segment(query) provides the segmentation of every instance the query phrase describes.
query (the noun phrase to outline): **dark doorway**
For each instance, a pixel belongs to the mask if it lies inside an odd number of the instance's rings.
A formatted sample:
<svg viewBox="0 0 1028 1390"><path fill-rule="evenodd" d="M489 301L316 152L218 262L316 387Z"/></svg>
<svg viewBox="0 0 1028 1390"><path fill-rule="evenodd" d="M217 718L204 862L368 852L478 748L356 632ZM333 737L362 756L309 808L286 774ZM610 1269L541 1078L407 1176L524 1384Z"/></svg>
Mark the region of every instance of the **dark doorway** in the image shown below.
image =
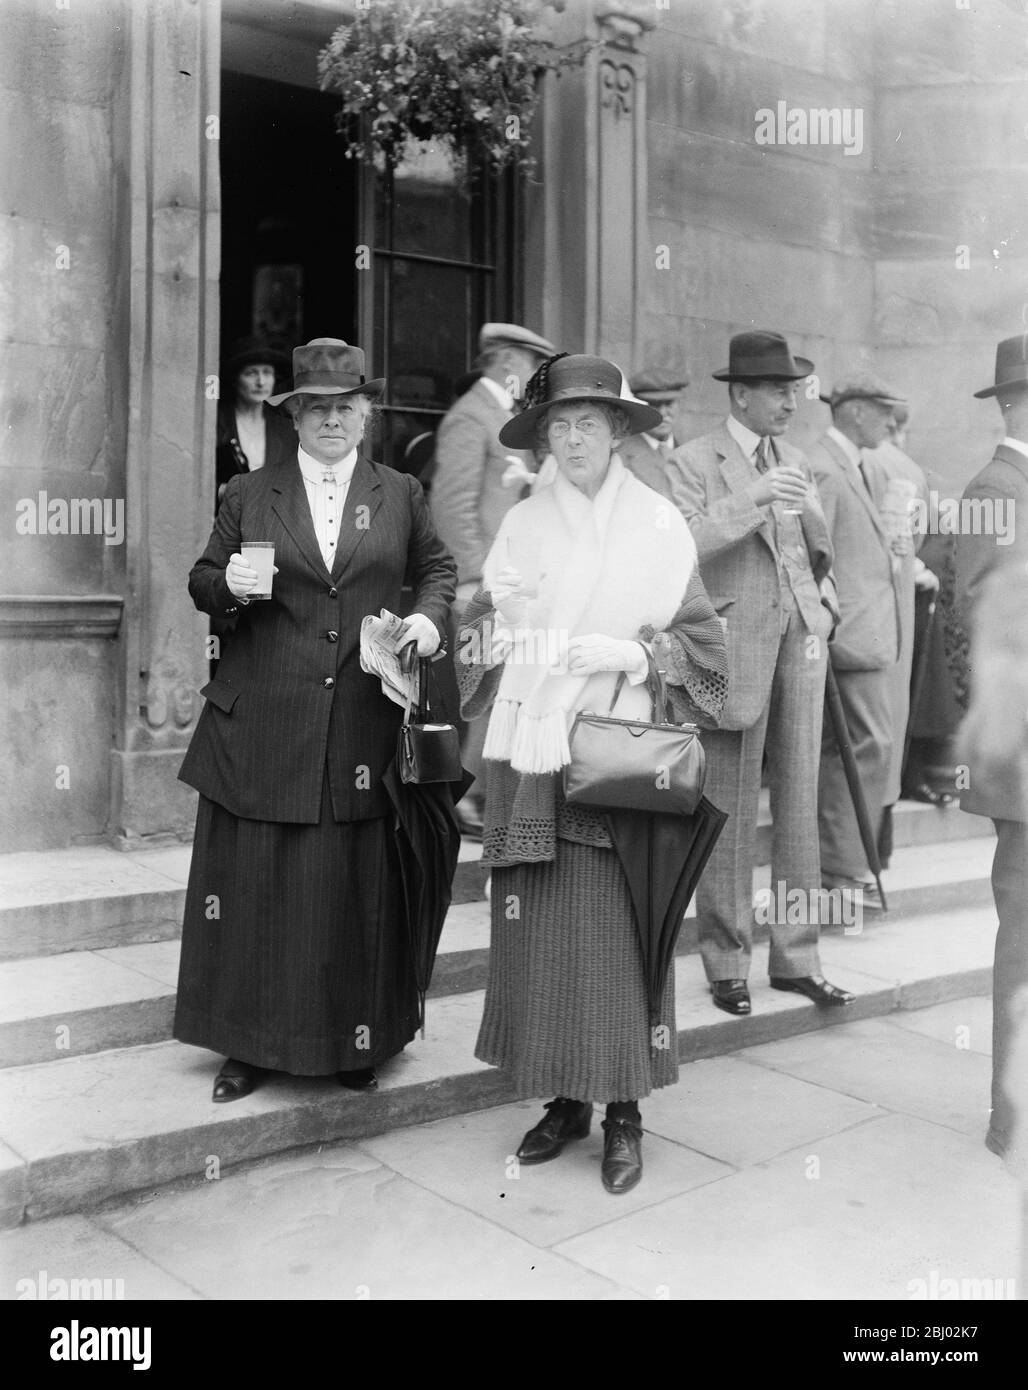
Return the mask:
<svg viewBox="0 0 1028 1390"><path fill-rule="evenodd" d="M222 214L221 341L224 346L241 336L257 333L288 353L295 345L323 335L358 342L356 297L357 177L354 163L347 159L335 125L338 97L232 71L222 71L220 149Z"/></svg>

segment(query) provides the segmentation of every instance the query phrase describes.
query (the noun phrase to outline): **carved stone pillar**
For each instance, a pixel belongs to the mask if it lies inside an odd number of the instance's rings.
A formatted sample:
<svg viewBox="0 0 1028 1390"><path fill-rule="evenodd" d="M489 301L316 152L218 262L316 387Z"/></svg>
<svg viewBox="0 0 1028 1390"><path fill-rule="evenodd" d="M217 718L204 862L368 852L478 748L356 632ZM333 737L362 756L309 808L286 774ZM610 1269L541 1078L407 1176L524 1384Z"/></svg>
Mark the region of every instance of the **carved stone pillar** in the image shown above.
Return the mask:
<svg viewBox="0 0 1028 1390"><path fill-rule="evenodd" d="M194 813L195 795L176 778L201 702L195 692L207 679L206 622L195 610L186 590L188 569L202 549L212 525L214 480L213 458L215 398L207 383L216 380L220 243L218 149L220 4L213 0L133 0L129 12L128 72L115 118L116 164L121 170L119 243L124 268L119 286L127 420L126 471L126 595L121 650L120 699L112 758L110 839L127 847L144 838L188 834Z"/></svg>
<svg viewBox="0 0 1028 1390"><path fill-rule="evenodd" d="M526 320L566 350L595 353L612 358L627 372L639 361L642 279L653 262L648 233L646 159L646 58L641 46L657 18L654 7L639 0L573 0L552 27L555 41L566 44L587 36L597 44L582 67L549 79L537 133L542 183L529 191L526 225Z"/></svg>

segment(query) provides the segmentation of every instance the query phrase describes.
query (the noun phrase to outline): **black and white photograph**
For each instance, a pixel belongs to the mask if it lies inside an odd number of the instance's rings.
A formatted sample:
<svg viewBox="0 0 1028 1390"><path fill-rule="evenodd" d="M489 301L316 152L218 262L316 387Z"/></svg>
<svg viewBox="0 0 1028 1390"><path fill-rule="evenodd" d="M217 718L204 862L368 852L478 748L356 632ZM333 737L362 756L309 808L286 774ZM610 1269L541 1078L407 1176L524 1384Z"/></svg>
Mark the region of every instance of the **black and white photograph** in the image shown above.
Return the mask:
<svg viewBox="0 0 1028 1390"><path fill-rule="evenodd" d="M1013 1307L1028 1291L1028 5L1019 0L0 0L3 161L0 579L0 1284L30 1368L74 1361L171 1374L202 1325L219 1357L261 1355L218 1304L294 1304L288 1326L313 1328L317 1303L472 1302L701 1303L715 1362L727 1364L741 1317L778 1368L1007 1363L1026 1347ZM819 1305L787 1339L780 1307Z"/></svg>

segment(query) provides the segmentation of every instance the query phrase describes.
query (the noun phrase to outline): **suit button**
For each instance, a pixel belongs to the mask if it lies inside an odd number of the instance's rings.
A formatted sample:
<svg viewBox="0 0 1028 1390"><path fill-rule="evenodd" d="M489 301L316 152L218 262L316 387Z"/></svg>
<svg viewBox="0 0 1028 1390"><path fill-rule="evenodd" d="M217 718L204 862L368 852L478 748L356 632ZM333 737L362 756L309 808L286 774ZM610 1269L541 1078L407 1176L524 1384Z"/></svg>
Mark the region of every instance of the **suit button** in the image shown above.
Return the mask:
<svg viewBox="0 0 1028 1390"><path fill-rule="evenodd" d="M339 635L337 631L331 630L326 633L327 640L331 643L335 643L338 641Z"/></svg>
<svg viewBox="0 0 1028 1390"><path fill-rule="evenodd" d="M336 587L331 587L328 592L328 597L331 599L336 599L338 595Z"/></svg>
<svg viewBox="0 0 1028 1390"><path fill-rule="evenodd" d="M773 608L777 608L779 605L779 600L772 599L770 605Z"/></svg>
<svg viewBox="0 0 1028 1390"><path fill-rule="evenodd" d="M323 683L324 688L329 689L333 688L335 684L335 679L330 676L324 678Z"/></svg>

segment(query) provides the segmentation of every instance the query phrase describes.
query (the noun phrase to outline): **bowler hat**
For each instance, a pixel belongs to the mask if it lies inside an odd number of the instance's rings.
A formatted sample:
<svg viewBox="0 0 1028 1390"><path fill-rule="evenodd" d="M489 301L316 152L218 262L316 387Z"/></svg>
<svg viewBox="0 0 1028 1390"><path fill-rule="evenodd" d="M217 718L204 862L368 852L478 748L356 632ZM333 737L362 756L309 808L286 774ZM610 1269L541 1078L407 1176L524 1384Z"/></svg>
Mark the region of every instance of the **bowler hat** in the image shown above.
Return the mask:
<svg viewBox="0 0 1028 1390"><path fill-rule="evenodd" d="M662 418L657 408L621 397L623 375L615 365L602 358L585 355L567 355L553 359L546 377L544 399L536 401L506 423L499 432L499 439L504 446L515 448L530 448L534 447L537 422L551 406L577 403L600 403L623 410L629 418L631 425L630 433L646 432L661 424Z"/></svg>
<svg viewBox="0 0 1028 1390"><path fill-rule="evenodd" d="M985 398L996 395L999 391L1008 388L1028 386L1028 333L1013 336L1000 342L997 347L995 369L995 384L991 386L973 393L976 398Z"/></svg>
<svg viewBox="0 0 1028 1390"><path fill-rule="evenodd" d="M269 404L277 406L290 397L300 394L325 395L345 395L359 393L375 396L380 395L386 384L384 377L367 381L364 376L365 358L362 349L333 338L318 338L293 349L293 390L269 398Z"/></svg>
<svg viewBox="0 0 1028 1390"><path fill-rule="evenodd" d="M542 358L554 357L558 350L553 344L531 331L519 325L507 323L491 322L481 326L478 341L478 351L480 355L487 351L501 347L512 347L535 354Z"/></svg>
<svg viewBox="0 0 1028 1390"><path fill-rule="evenodd" d="M712 374L714 379L722 381L759 380L799 380L813 373L813 363L807 359L793 356L783 335L770 330L753 330L734 335L730 340L729 361L728 367Z"/></svg>
<svg viewBox="0 0 1028 1390"><path fill-rule="evenodd" d="M872 372L866 370L854 372L838 380L829 395L821 394L819 399L834 409L846 401L856 399L872 400L884 405L903 405L907 401L879 377Z"/></svg>
<svg viewBox="0 0 1028 1390"><path fill-rule="evenodd" d="M633 376L628 383L635 396L654 403L669 402L676 399L689 384L689 377L683 372L675 374L658 368L645 370Z"/></svg>
<svg viewBox="0 0 1028 1390"><path fill-rule="evenodd" d="M234 341L223 359L222 373L224 378L231 379L248 366L259 365L270 365L279 376L289 371L289 358L287 354L273 347L265 340L256 336L245 336Z"/></svg>

